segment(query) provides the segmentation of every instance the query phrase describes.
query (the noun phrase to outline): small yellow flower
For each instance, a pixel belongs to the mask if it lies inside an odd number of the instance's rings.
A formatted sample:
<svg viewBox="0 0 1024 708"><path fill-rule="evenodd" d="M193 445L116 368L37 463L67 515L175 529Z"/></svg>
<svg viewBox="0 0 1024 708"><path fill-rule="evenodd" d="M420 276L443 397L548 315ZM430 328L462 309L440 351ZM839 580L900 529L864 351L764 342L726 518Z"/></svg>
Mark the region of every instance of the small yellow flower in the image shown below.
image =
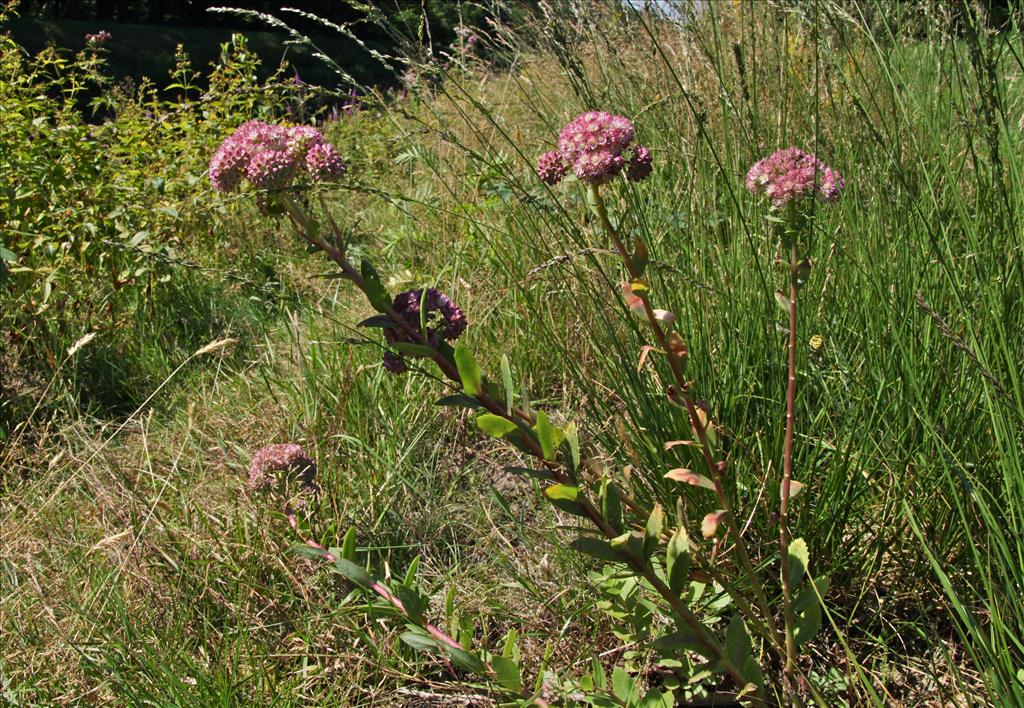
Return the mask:
<svg viewBox="0 0 1024 708"><path fill-rule="evenodd" d="M820 335L815 334L811 337L809 341L809 345L812 353L818 353L822 348L824 344L824 338Z"/></svg>

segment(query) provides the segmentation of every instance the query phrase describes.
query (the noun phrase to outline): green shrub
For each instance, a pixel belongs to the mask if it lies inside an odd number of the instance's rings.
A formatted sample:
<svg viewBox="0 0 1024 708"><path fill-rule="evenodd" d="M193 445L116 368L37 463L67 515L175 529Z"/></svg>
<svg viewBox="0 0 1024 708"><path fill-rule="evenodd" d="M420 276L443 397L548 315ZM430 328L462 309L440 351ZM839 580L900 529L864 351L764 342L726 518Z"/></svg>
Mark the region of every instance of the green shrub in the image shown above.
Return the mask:
<svg viewBox="0 0 1024 708"><path fill-rule="evenodd" d="M227 324L250 295L263 301L275 278L272 268L248 244L242 229L232 228L231 213L209 201L205 170L209 156L220 137L248 118L282 114L302 101L293 82L281 80L281 71L266 83L258 78L259 62L240 35L222 47L222 58L208 76L209 89L201 94L194 86L197 76L181 50L169 85L163 91L147 80L138 85L113 83L107 75L103 48L93 48L71 55L49 48L31 59L8 36L0 36L0 145L0 219L5 225L2 257L5 306L0 318L7 358L24 371L55 372L69 344L88 332L98 332L104 341L89 357L96 376L80 379L76 389L86 407L108 408L114 400L132 408L143 391L111 383L162 377L170 370L146 364L161 358L141 355L140 332L152 324L152 312L174 310L171 301L200 316L169 317L159 339L191 342L210 333L214 323ZM197 309L189 303L200 281L221 282L226 274L242 286ZM85 90L99 90L88 116L82 113L78 99ZM18 404L8 401L3 417L13 421ZM93 116L110 116L96 125L88 121ZM141 356L124 356L133 347Z"/></svg>

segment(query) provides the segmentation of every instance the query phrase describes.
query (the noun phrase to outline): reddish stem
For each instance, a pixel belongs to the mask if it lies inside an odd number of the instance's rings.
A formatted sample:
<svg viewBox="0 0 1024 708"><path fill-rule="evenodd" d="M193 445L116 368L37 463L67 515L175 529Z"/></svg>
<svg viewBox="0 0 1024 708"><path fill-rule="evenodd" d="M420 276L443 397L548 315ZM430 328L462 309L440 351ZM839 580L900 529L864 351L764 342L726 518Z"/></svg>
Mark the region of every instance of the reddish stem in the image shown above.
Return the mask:
<svg viewBox="0 0 1024 708"><path fill-rule="evenodd" d="M781 557L781 581L783 593L786 657L784 673L791 682L794 669L796 650L794 633L793 592L789 578L789 537L788 520L792 466L795 418L797 324L798 274L798 259L795 238L790 255L789 333L788 356L788 373L786 403L786 420L780 509L779 537Z"/></svg>

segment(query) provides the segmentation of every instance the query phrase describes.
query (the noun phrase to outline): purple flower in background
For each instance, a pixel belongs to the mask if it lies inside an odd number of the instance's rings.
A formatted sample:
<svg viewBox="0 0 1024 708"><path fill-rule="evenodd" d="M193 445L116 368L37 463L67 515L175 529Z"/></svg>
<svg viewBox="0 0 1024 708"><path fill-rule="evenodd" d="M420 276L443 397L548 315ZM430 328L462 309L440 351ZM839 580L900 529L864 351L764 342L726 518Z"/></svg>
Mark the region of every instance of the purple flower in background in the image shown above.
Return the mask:
<svg viewBox="0 0 1024 708"><path fill-rule="evenodd" d="M101 30L94 34L85 34L85 40L88 46L96 48L105 44L112 38L112 34L105 30Z"/></svg>
<svg viewBox="0 0 1024 708"><path fill-rule="evenodd" d="M447 296L435 288L409 290L396 295L392 306L410 328L422 333L428 345L435 347L443 340L454 341L463 333L467 325L467 320L462 310ZM392 373L403 373L407 368L403 353L385 352L383 365L386 370ZM388 343L393 344L398 342L417 343L409 334L401 329L384 329L385 338Z"/></svg>
<svg viewBox="0 0 1024 708"><path fill-rule="evenodd" d="M649 150L641 146L631 147L635 138L635 129L629 118L605 112L591 111L578 116L561 130L557 150L542 155L537 164L538 175L546 184L555 184L571 169L581 182L596 185L606 183L625 170L627 179L638 181L644 179L651 173L652 163Z"/></svg>
<svg viewBox="0 0 1024 708"><path fill-rule="evenodd" d="M359 110L360 106L358 95L355 87L350 89L349 94L348 93L349 98L342 106L342 111L345 115L350 116L356 111Z"/></svg>
<svg viewBox="0 0 1024 708"><path fill-rule="evenodd" d="M288 473L295 476L299 482L303 492L317 492L316 479L316 464L306 453L301 446L294 443L284 443L277 445L266 445L257 450L249 466L249 488L258 492L265 491L276 483L280 485L287 482ZM285 476L276 474L276 472L286 472Z"/></svg>
<svg viewBox="0 0 1024 708"><path fill-rule="evenodd" d="M396 354L388 351L383 354L383 360L382 364L384 369L390 373L395 374L401 374L408 370L404 359L401 354Z"/></svg>
<svg viewBox="0 0 1024 708"><path fill-rule="evenodd" d="M754 164L746 176L746 187L754 194L763 193L771 199L774 206L780 208L803 198L816 196L826 202L837 202L846 185L841 175L812 154L795 147L790 147L776 152Z"/></svg>

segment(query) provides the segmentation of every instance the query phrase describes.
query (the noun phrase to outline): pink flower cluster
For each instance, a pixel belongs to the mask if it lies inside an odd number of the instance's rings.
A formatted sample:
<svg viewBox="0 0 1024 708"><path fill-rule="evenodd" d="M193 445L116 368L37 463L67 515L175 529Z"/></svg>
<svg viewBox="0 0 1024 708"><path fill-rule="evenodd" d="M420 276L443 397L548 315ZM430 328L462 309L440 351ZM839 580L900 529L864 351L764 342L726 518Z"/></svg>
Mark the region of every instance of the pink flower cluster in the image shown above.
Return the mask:
<svg viewBox="0 0 1024 708"><path fill-rule="evenodd" d="M293 443L263 445L253 456L248 472L248 486L255 491L265 491L276 485L286 497L290 497L286 505L286 511L291 509L294 502L295 508L301 509L306 506L306 498L320 491L315 479L317 468L316 463L308 456L300 445ZM292 494L288 485L296 478L299 484L298 494ZM278 471L285 475L277 475Z"/></svg>
<svg viewBox="0 0 1024 708"><path fill-rule="evenodd" d="M624 171L627 179L638 182L649 176L652 170L652 161L649 149L639 145L632 147L631 154L627 154L633 144L635 133L634 125L625 117L604 112L591 111L580 115L563 128L559 138L558 149L543 154L538 160L536 167L538 175L546 184L553 185L560 181L571 169L581 182L596 185L606 183Z"/></svg>
<svg viewBox="0 0 1024 708"><path fill-rule="evenodd" d="M245 179L254 187L274 191L285 189L302 174L315 182L335 180L344 174L348 168L334 147L325 141L320 131L310 126L286 127L253 120L240 125L218 148L209 164L209 178L215 190L227 192L236 191Z"/></svg>
<svg viewBox="0 0 1024 708"><path fill-rule="evenodd" d="M112 34L104 29L94 34L85 34L85 42L91 47L98 47L103 45L111 39L112 39Z"/></svg>
<svg viewBox="0 0 1024 708"><path fill-rule="evenodd" d="M837 202L846 186L842 176L815 156L794 146L776 152L754 164L746 176L746 187L753 193L763 193L769 197L775 207L781 207L798 200L816 195L825 202Z"/></svg>

